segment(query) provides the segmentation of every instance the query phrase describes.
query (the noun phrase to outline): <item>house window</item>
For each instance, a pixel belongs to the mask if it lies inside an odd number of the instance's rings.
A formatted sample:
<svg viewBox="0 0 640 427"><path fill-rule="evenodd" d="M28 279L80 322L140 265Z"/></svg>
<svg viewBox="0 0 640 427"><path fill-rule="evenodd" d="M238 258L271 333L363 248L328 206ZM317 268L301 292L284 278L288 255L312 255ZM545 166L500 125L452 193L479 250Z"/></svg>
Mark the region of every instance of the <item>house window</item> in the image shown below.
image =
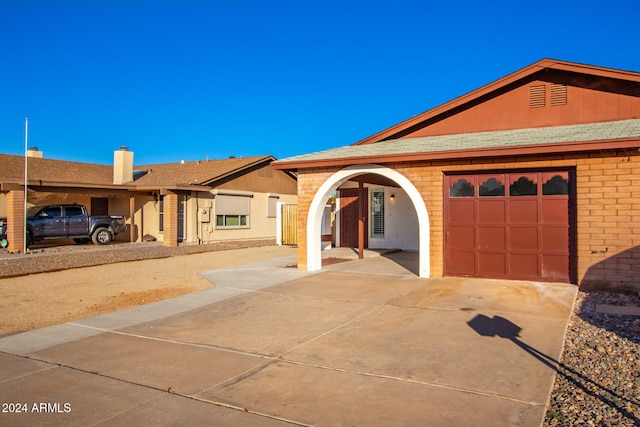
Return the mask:
<svg viewBox="0 0 640 427"><path fill-rule="evenodd" d="M216 215L216 224L218 228L226 228L224 227L232 228L236 228L243 227L247 226L247 221L248 215Z"/></svg>
<svg viewBox="0 0 640 427"><path fill-rule="evenodd" d="M216 228L220 229L229 228L250 228L249 216L250 210L250 201L251 197L242 195L216 195L215 201L216 223Z"/></svg>
<svg viewBox="0 0 640 427"><path fill-rule="evenodd" d="M277 202L280 196L276 195L268 195L267 212L267 217L276 217L277 213Z"/></svg>
<svg viewBox="0 0 640 427"><path fill-rule="evenodd" d="M375 237L380 238L384 237L384 190L371 190L371 237Z"/></svg>

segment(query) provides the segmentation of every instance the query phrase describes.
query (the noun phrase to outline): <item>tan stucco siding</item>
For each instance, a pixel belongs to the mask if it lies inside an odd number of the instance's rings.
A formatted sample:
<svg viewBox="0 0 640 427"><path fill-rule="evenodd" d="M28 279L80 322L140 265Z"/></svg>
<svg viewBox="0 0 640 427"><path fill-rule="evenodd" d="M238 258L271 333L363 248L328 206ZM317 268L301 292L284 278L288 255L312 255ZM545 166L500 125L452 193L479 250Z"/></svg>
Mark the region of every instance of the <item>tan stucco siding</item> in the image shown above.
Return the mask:
<svg viewBox="0 0 640 427"><path fill-rule="evenodd" d="M246 191L252 191L266 193L273 193L295 195L297 188L296 180L292 177L283 171L274 169L269 165L259 169L243 175L230 181L220 185L217 188L229 190Z"/></svg>
<svg viewBox="0 0 640 427"><path fill-rule="evenodd" d="M268 202L269 196L277 193L269 193L253 192L249 200L250 211L249 212L249 223L247 228L221 228L216 225L216 203L214 198L210 204L208 199L200 199L200 206L203 207L202 202L205 200L206 205L211 206L210 215L210 221L206 223L198 221L198 237L204 242L208 242L228 240L251 239L276 239L276 217L268 217ZM279 194L278 202L289 204L295 204L297 201L297 196L293 194Z"/></svg>

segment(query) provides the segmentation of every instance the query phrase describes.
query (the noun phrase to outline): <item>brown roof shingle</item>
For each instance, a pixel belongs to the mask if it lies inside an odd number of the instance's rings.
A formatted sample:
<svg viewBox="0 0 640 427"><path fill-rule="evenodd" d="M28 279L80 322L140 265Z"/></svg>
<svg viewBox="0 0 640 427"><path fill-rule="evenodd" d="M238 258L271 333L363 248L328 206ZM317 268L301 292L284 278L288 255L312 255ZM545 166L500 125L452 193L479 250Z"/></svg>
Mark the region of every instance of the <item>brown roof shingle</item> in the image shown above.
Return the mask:
<svg viewBox="0 0 640 427"><path fill-rule="evenodd" d="M33 157L28 157L28 176L30 185L34 185L34 181L44 185L71 187L100 187L133 189L142 188L165 187L169 188L188 185L213 185L217 181L231 175L275 160L274 156L252 156L254 157L236 158L178 163L134 166L134 170L148 172L133 182L119 186L113 184L113 166L109 165L92 164ZM23 156L0 154L0 182L15 183L19 184L23 182L25 165Z"/></svg>
<svg viewBox="0 0 640 427"><path fill-rule="evenodd" d="M33 157L28 158L28 173L29 181L43 181L55 183L61 183L89 185L111 185L113 181L113 170L112 166L65 161ZM25 164L23 156L0 154L0 181L21 182L24 178L24 174Z"/></svg>
<svg viewBox="0 0 640 427"><path fill-rule="evenodd" d="M213 160L197 161L181 163L159 164L133 167L136 170L147 171L147 174L134 181L136 185L145 187L158 186L191 185L208 185L217 180L234 173L259 164L276 160L271 156L252 156L254 157L236 158L231 158L220 160Z"/></svg>

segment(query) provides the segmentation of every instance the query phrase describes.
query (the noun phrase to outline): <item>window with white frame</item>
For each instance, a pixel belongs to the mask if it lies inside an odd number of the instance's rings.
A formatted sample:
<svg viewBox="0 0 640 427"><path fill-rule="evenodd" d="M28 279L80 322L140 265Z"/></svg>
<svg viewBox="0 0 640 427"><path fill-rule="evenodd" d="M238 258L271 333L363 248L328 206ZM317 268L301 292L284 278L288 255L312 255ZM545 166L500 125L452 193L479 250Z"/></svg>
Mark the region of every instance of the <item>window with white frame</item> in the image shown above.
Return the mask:
<svg viewBox="0 0 640 427"><path fill-rule="evenodd" d="M220 229L229 228L250 228L249 216L250 210L250 196L242 195L216 195L215 200L216 228Z"/></svg>
<svg viewBox="0 0 640 427"><path fill-rule="evenodd" d="M385 233L384 208L385 210L384 190L380 189L375 189L371 191L370 207L371 211L370 217L371 219L371 237L376 238L383 238Z"/></svg>

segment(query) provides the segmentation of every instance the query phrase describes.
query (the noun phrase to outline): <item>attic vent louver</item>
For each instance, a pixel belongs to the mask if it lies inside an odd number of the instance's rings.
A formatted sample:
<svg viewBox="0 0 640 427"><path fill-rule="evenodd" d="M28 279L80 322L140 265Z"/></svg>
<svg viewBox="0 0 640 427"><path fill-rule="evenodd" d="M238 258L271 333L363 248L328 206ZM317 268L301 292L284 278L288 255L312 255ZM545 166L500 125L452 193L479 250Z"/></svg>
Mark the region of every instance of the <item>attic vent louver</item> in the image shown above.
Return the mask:
<svg viewBox="0 0 640 427"><path fill-rule="evenodd" d="M529 103L531 108L535 108L544 107L546 104L546 89L545 85L537 85L533 86L530 86L529 91Z"/></svg>
<svg viewBox="0 0 640 427"><path fill-rule="evenodd" d="M563 105L567 105L567 86L562 84L552 84L550 90L550 103L552 106Z"/></svg>

